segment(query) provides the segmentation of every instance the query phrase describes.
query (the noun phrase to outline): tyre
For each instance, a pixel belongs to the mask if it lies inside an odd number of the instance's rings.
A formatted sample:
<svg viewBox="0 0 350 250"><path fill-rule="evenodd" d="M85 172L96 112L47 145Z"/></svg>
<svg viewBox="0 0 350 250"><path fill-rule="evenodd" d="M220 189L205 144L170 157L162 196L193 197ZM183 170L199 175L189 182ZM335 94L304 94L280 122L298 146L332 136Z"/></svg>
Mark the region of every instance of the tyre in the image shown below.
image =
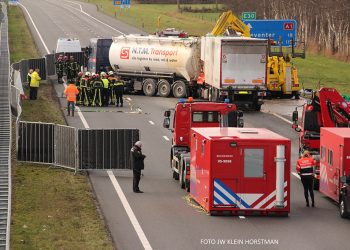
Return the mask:
<svg viewBox="0 0 350 250"><path fill-rule="evenodd" d="M179 176L179 183L181 188L184 189L185 187L185 175L183 165L184 167L184 165L183 161L180 167L179 172L180 173Z"/></svg>
<svg viewBox="0 0 350 250"><path fill-rule="evenodd" d="M158 83L158 90L159 96L164 97L168 97L170 95L171 91L171 87L169 81L165 80L166 79L161 79Z"/></svg>
<svg viewBox="0 0 350 250"><path fill-rule="evenodd" d="M156 83L154 79L148 78L143 81L143 91L146 96L154 96L156 93L157 88L156 87Z"/></svg>
<svg viewBox="0 0 350 250"><path fill-rule="evenodd" d="M181 80L179 81L175 81L172 89L173 90L173 94L175 98L182 98L187 97L187 88L186 84L182 81Z"/></svg>
<svg viewBox="0 0 350 250"><path fill-rule="evenodd" d="M339 212L341 217L344 218L349 218L349 212L347 212L347 207L345 201L346 200L342 197L340 201L339 208Z"/></svg>

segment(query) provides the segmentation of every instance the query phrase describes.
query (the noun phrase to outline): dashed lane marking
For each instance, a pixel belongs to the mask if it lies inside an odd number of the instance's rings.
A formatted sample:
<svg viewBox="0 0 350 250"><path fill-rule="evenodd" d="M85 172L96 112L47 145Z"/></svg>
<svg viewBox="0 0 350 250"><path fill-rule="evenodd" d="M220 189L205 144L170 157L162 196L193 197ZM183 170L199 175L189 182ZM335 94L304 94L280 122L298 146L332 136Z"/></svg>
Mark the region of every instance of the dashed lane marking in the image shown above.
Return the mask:
<svg viewBox="0 0 350 250"><path fill-rule="evenodd" d="M156 125L155 124L153 121L150 121L148 122L152 125Z"/></svg>
<svg viewBox="0 0 350 250"><path fill-rule="evenodd" d="M167 136L163 136L163 137L166 141L170 141L170 140Z"/></svg>
<svg viewBox="0 0 350 250"><path fill-rule="evenodd" d="M240 219L245 219L247 217L243 216L239 216Z"/></svg>

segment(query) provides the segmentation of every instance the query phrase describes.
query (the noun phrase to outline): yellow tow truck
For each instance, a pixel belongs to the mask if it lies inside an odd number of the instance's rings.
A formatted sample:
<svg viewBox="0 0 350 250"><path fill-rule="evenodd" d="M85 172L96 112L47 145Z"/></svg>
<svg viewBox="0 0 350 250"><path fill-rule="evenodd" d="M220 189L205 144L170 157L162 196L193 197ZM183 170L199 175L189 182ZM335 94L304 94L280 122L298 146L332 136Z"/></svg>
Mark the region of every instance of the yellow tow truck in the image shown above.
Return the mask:
<svg viewBox="0 0 350 250"><path fill-rule="evenodd" d="M302 52L298 53L295 50L295 41L292 41L293 46L290 48L285 48L280 45L276 46L278 41L269 40L269 45L267 71L267 79L266 86L268 90L267 97L289 97L294 96L297 100L299 97L299 92L301 88L299 82L297 69L292 65L291 58L298 57L305 58L305 50L302 42ZM211 32L211 35L216 36L232 36L251 37L250 32L250 28L234 15L232 11L227 11L222 14Z"/></svg>

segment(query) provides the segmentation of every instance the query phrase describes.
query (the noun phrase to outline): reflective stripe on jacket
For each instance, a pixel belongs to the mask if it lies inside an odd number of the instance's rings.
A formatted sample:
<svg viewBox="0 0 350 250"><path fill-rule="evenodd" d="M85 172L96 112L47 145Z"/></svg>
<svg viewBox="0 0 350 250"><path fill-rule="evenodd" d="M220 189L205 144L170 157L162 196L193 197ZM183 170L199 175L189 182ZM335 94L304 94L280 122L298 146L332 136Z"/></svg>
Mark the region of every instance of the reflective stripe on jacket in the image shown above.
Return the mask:
<svg viewBox="0 0 350 250"><path fill-rule="evenodd" d="M39 72L34 71L31 75L31 78L30 87L39 87L39 84L41 79L38 73Z"/></svg>
<svg viewBox="0 0 350 250"><path fill-rule="evenodd" d="M67 101L73 102L73 101L75 102L76 101L76 97L79 93L79 91L75 85L73 84L69 84L69 85L65 90L64 92L66 96Z"/></svg>
<svg viewBox="0 0 350 250"><path fill-rule="evenodd" d="M122 86L125 84L121 81L118 81L114 83L114 86Z"/></svg>
<svg viewBox="0 0 350 250"><path fill-rule="evenodd" d="M302 157L304 158L300 158L297 162L296 170L297 172L298 173L303 176L309 175L313 175L314 171L314 167L316 163L316 161L311 157Z"/></svg>

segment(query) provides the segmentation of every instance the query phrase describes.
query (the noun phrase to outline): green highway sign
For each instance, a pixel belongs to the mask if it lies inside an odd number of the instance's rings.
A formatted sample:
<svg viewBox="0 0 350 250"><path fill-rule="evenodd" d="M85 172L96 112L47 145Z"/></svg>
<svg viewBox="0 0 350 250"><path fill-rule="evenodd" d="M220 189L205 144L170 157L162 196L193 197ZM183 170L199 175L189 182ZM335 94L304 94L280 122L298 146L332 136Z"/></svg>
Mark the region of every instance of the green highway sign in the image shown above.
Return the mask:
<svg viewBox="0 0 350 250"><path fill-rule="evenodd" d="M256 12L243 12L242 15L242 19L245 20L255 20L256 18Z"/></svg>

